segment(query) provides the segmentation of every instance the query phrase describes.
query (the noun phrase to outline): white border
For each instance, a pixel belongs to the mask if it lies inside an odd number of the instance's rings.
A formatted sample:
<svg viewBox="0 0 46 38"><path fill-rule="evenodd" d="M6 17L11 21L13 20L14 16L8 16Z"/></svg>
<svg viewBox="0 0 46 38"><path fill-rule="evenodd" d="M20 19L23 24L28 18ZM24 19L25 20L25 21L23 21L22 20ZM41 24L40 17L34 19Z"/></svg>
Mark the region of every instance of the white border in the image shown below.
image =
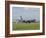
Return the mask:
<svg viewBox="0 0 46 38"><path fill-rule="evenodd" d="M20 5L14 4L10 4L10 34L17 34L28 33L37 33L42 32L42 6L30 5ZM34 8L40 8L40 30L28 30L20 31L22 30L18 31L12 31L12 7L27 7L31 8L29 7Z"/></svg>

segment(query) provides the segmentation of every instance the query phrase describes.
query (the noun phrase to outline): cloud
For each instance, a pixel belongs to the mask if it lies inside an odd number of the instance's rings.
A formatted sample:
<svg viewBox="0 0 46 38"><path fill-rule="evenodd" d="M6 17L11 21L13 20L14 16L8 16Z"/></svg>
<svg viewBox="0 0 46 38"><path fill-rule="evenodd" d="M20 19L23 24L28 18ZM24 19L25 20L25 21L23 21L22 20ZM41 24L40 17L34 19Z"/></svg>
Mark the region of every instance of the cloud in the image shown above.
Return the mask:
<svg viewBox="0 0 46 38"><path fill-rule="evenodd" d="M25 7L24 8L25 10L29 10L31 8Z"/></svg>
<svg viewBox="0 0 46 38"><path fill-rule="evenodd" d="M37 8L26 7L23 8L26 10L30 10L28 9L33 10Z"/></svg>

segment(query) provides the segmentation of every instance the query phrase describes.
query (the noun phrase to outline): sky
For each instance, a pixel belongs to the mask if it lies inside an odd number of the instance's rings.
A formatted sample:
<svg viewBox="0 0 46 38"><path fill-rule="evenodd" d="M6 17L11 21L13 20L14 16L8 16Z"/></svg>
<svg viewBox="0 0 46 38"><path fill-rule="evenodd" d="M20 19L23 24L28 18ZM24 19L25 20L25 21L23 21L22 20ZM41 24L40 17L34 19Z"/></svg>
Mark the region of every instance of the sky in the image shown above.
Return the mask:
<svg viewBox="0 0 46 38"><path fill-rule="evenodd" d="M12 19L20 19L20 16L22 16L22 18L26 20L31 19L35 19L40 20L40 8L33 8L29 7L31 8L27 7L13 7L12 10Z"/></svg>

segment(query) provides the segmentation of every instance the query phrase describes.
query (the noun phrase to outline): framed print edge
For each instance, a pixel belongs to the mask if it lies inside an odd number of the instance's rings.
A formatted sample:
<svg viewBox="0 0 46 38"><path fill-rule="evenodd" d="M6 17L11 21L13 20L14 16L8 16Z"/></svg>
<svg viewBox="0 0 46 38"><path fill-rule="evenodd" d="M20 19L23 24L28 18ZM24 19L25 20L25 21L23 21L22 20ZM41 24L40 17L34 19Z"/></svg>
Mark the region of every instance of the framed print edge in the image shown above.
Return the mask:
<svg viewBox="0 0 46 38"><path fill-rule="evenodd" d="M26 2L14 1L5 1L5 37L12 37L25 36L29 36L40 35L44 35L45 33L45 5L46 4L42 3L30 2ZM42 33L29 33L17 34L10 34L10 4L14 4L27 5L33 5L42 6L43 7L42 11L43 9L42 13L43 13L42 19L43 21L42 26L43 24L42 29Z"/></svg>

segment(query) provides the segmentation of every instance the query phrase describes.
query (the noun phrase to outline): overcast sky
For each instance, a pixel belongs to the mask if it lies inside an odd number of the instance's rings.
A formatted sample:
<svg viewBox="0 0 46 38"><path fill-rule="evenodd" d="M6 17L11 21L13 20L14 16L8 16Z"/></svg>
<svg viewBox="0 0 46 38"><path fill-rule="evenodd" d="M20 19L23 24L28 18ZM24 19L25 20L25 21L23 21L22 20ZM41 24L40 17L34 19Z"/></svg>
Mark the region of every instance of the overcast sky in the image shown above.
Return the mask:
<svg viewBox="0 0 46 38"><path fill-rule="evenodd" d="M35 19L39 20L40 18L40 8L35 8L23 7L13 7L12 10L12 19L20 19L20 16L24 17L22 18L25 19Z"/></svg>

